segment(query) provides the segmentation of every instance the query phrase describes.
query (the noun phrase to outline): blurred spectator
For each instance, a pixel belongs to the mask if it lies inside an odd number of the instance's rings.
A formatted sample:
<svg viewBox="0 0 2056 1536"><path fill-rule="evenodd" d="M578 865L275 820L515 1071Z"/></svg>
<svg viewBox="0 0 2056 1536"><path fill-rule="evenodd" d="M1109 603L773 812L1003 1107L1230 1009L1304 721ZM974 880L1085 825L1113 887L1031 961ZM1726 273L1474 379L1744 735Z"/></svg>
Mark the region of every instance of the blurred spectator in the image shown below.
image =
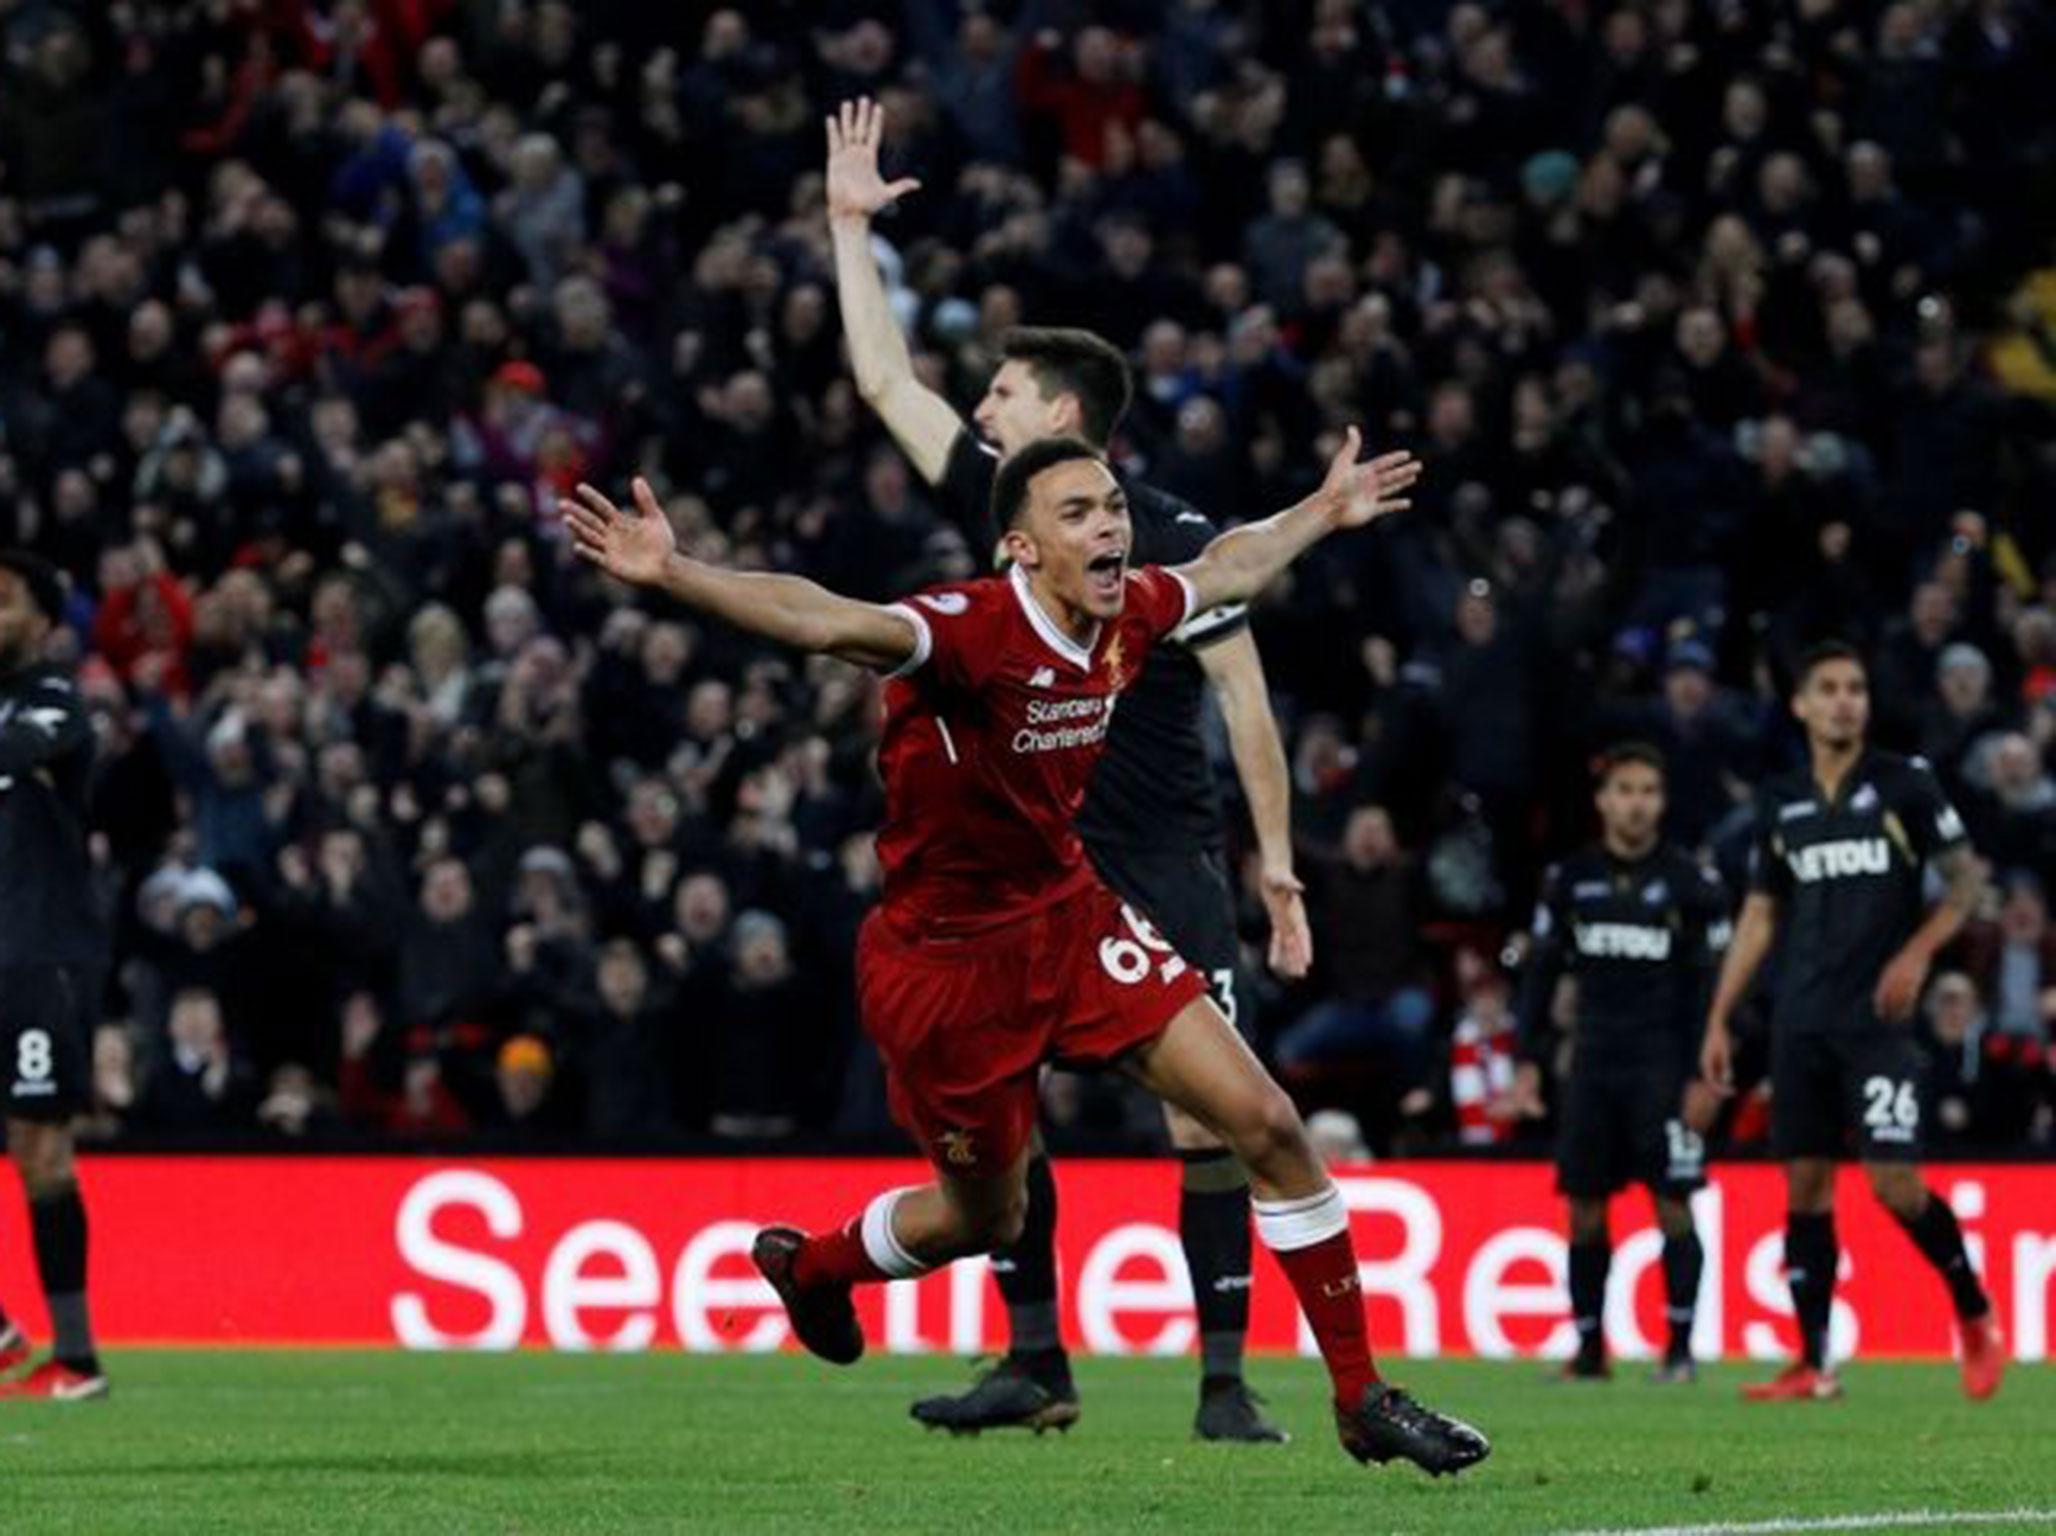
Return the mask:
<svg viewBox="0 0 2056 1536"><path fill-rule="evenodd" d="M795 967L785 925L769 912L750 910L737 915L732 932L727 994L717 1012L718 1028L713 1047L716 1087L712 1128L718 1136L786 1136L796 1128L809 1080L828 1069L818 1049L819 1007Z"/></svg>
<svg viewBox="0 0 2056 1536"><path fill-rule="evenodd" d="M1925 1008L1925 1030L1922 1043L1927 1059L1924 1088L1927 1098L1925 1121L1935 1127L1935 1139L1942 1147L1979 1145L1983 1134L1982 1040L1986 1025L1976 985L1959 971L1938 975L1929 990Z"/></svg>
<svg viewBox="0 0 2056 1536"><path fill-rule="evenodd" d="M664 1065L676 1025L670 1002L641 950L631 940L615 939L599 950L592 1000L574 1014L575 1047L580 1055L587 1096L584 1126L588 1135L603 1141L646 1139L664 1134L672 1125Z"/></svg>
<svg viewBox="0 0 2056 1536"><path fill-rule="evenodd" d="M1511 990L1505 978L1489 966L1480 966L1464 991L1464 1005L1450 1033L1449 1095L1459 1143L1471 1146L1492 1146L1512 1141L1518 1129L1516 1078L1519 1057L1517 1024L1511 1004Z"/></svg>
<svg viewBox="0 0 2056 1536"><path fill-rule="evenodd" d="M1979 846L2031 872L2045 884L2056 876L2056 781L2044 767L2042 756L2028 736L2008 732L1995 738L1982 762L1982 785L1967 796L1964 811Z"/></svg>
<svg viewBox="0 0 2056 1536"><path fill-rule="evenodd" d="M172 999L166 1038L137 1105L139 1121L154 1131L176 1136L231 1132L250 1125L257 1097L249 1069L232 1052L218 999L204 988L187 988Z"/></svg>
<svg viewBox="0 0 2056 1536"><path fill-rule="evenodd" d="M2056 928L2051 925L2045 888L2034 875L2017 872L2006 878L1998 921L1970 926L1959 945L1965 972L1988 1005L1981 1041L1981 1071L1985 1087L1979 1129L1984 1146L1995 1147L2050 1139L2052 1110L2056 1110L2056 985Z"/></svg>
<svg viewBox="0 0 2056 1536"><path fill-rule="evenodd" d="M1423 1077L1433 1009L1418 948L1422 915L1416 864L1399 843L1388 812L1370 804L1351 813L1339 851L1309 859L1316 956L1325 976L1325 998L1279 1036L1276 1046L1277 1061L1289 1076L1303 1079L1324 1067L1375 1060L1388 1064L1396 1080L1409 1086Z"/></svg>

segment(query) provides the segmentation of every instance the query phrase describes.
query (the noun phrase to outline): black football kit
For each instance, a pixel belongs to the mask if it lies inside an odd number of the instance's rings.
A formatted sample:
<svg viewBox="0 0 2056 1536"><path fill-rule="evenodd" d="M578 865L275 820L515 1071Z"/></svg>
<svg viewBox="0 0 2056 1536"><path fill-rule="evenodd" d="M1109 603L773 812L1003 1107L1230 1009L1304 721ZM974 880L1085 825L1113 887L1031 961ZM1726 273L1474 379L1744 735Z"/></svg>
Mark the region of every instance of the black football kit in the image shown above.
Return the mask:
<svg viewBox="0 0 2056 1536"><path fill-rule="evenodd" d="M1637 1180L1655 1192L1684 1196L1703 1183L1703 1142L1679 1117L1683 1089L1694 1073L1706 998L1729 928L1727 898L1716 877L1679 849L1661 843L1640 860L1622 860L1595 844L1548 871L1538 906L1520 1004L1521 1039L1530 1060L1546 1055L1551 1001L1561 976L1574 976L1578 996L1569 1071L1564 1084L1557 1153L1559 1188L1573 1197L1604 1197Z"/></svg>

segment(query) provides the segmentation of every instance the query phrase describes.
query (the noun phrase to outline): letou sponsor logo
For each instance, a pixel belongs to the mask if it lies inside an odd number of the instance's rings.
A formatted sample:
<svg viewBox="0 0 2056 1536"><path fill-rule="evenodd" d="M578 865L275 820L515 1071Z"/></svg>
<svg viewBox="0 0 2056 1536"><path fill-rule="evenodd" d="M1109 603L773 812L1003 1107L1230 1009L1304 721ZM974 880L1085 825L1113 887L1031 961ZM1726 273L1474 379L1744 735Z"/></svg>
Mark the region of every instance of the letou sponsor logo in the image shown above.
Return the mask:
<svg viewBox="0 0 2056 1536"><path fill-rule="evenodd" d="M758 1226L777 1218L819 1231L846 1219L877 1191L926 1179L925 1166L907 1159L643 1159L185 1158L98 1156L82 1163L95 1225L96 1328L110 1344L386 1344L418 1349L771 1350L789 1346L785 1319L746 1256ZM1341 1172L1377 1348L1390 1355L1552 1356L1569 1348L1560 1206L1544 1163L1398 1163ZM1060 1166L1064 1325L1085 1350L1113 1354L1183 1353L1196 1341L1177 1223L1178 1173L1171 1161L1075 1161ZM1772 1359L1791 1347L1789 1300L1782 1273L1782 1189L1775 1167L1722 1165L1696 1203L1709 1262L1698 1318L1700 1353ZM2056 1210L2047 1199L2045 1167L1938 1164L1930 1177L1958 1213L2018 1359L2048 1359L2056 1262ZM1836 1351L1947 1358L1952 1338L1940 1288L1907 1296L1907 1241L1849 1170L1839 1211L1846 1267L1835 1313ZM863 1292L858 1307L874 1347L887 1351L973 1353L1003 1347L1004 1313L983 1262ZM1647 1353L1664 1338L1660 1235L1629 1201L1620 1206L1607 1330L1624 1358ZM1284 1276L1260 1249L1251 1294L1253 1348L1309 1351ZM0 1294L39 1295L28 1242L0 1240Z"/></svg>

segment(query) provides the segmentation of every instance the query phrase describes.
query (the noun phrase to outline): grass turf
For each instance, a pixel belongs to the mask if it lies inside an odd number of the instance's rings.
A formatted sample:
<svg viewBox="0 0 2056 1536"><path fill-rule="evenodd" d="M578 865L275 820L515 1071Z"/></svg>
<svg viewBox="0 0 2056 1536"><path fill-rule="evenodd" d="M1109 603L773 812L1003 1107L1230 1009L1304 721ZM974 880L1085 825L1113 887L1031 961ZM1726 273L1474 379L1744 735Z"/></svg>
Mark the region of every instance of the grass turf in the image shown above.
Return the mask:
<svg viewBox="0 0 2056 1536"><path fill-rule="evenodd" d="M1608 1388L1550 1385L1536 1365L1409 1363L1396 1373L1427 1400L1475 1420L1496 1440L1495 1457L1461 1479L1431 1482L1409 1469L1358 1469L1334 1445L1317 1365L1259 1359L1250 1374L1296 1442L1287 1447L1216 1447L1189 1440L1194 1368L1186 1361L1084 1361L1078 1371L1086 1414L1069 1436L1002 1433L960 1440L922 1431L905 1416L911 1394L958 1387L967 1373L955 1360L878 1358L841 1373L802 1358L120 1351L109 1359L117 1393L105 1404L0 1404L0 1532L459 1531L522 1533L642 1530L851 1532L1238 1531L1251 1536L1308 1536L1322 1532L1540 1532L1920 1510L1974 1511L2056 1506L2048 1426L2056 1421L2056 1376L2018 1367L1995 1402L1966 1404L1948 1366L1877 1363L1849 1367L1847 1402L1789 1407L1743 1406L1734 1393L1747 1370L1718 1367L1695 1389L1655 1389L1631 1366Z"/></svg>

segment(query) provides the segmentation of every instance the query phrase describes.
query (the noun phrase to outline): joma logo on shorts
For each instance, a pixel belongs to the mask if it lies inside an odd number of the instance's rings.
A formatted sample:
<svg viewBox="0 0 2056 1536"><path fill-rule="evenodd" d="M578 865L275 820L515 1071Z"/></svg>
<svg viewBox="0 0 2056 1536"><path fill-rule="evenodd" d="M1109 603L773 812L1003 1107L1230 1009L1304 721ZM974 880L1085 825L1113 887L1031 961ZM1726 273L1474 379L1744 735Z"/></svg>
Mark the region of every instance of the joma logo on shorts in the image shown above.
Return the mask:
<svg viewBox="0 0 2056 1536"><path fill-rule="evenodd" d="M1890 865L1890 849L1884 837L1859 839L1847 839L1815 844L1790 851L1787 855L1787 862L1795 878L1802 882L1888 873Z"/></svg>
<svg viewBox="0 0 2056 1536"><path fill-rule="evenodd" d="M1578 925L1575 930L1578 950L1583 955L1596 958L1618 958L1657 961L1667 960L1671 952L1672 934L1668 928L1624 923L1592 923Z"/></svg>

